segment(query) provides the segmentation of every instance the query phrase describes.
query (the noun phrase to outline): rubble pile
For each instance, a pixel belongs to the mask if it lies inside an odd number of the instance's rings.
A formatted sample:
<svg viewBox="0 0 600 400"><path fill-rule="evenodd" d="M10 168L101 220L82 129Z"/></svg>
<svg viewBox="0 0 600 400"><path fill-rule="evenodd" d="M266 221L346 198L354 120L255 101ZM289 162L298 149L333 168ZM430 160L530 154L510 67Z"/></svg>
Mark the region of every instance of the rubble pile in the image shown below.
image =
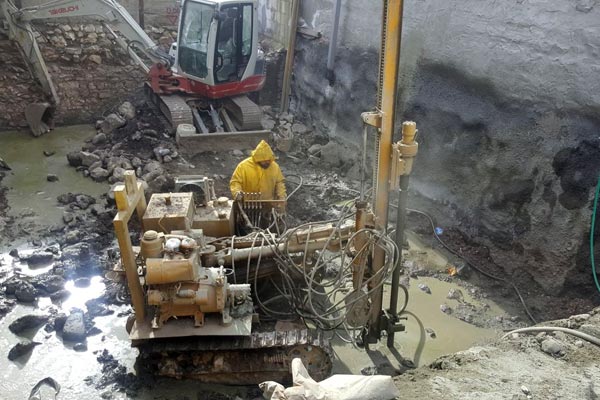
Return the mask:
<svg viewBox="0 0 600 400"><path fill-rule="evenodd" d="M69 164L93 180L100 182L106 181L112 184L123 181L125 170L134 170L137 177L146 183L150 193L173 190L173 179L163 166L180 158L173 138L168 135L168 131L153 110L142 109L138 111L131 102L124 102L115 111L96 123L97 133L90 142L79 151L70 152L67 156Z"/></svg>
<svg viewBox="0 0 600 400"><path fill-rule="evenodd" d="M343 144L330 138L325 134L297 119L293 114L287 113L276 114L270 106L263 106L263 128L273 132L274 148L292 158L297 165L305 161L316 167L322 166L339 173L343 177L353 180L360 180L360 163L356 161L360 150L348 144Z"/></svg>

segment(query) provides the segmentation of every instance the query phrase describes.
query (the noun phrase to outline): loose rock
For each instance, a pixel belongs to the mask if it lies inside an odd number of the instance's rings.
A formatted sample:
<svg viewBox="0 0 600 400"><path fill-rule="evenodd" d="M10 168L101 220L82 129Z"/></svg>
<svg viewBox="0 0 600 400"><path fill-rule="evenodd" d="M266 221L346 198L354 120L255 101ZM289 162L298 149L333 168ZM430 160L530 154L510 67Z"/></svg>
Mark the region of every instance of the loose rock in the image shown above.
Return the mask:
<svg viewBox="0 0 600 400"><path fill-rule="evenodd" d="M13 361L25 355L30 353L33 349L33 348L41 343L32 341L25 339L17 344L9 351L8 358L9 360Z"/></svg>
<svg viewBox="0 0 600 400"><path fill-rule="evenodd" d="M107 134L111 134L115 130L125 125L127 121L122 117L117 114L113 113L109 114L101 124L101 131Z"/></svg>
<svg viewBox="0 0 600 400"><path fill-rule="evenodd" d="M127 120L130 120L136 117L136 110L134 106L129 102L125 102L119 106L118 111L121 116Z"/></svg>
<svg viewBox="0 0 600 400"><path fill-rule="evenodd" d="M76 310L71 313L67 318L65 322L64 326L62 330L63 339L69 341L79 342L84 340L86 336L86 330L84 317L84 313L80 310Z"/></svg>
<svg viewBox="0 0 600 400"><path fill-rule="evenodd" d="M34 286L27 282L22 281L16 289L14 294L18 301L28 303L34 302L37 297L37 292Z"/></svg>
<svg viewBox="0 0 600 400"><path fill-rule="evenodd" d="M541 349L546 353L555 356L560 356L565 353L564 352L564 347L562 343L552 338L549 338L544 340L541 344Z"/></svg>
<svg viewBox="0 0 600 400"><path fill-rule="evenodd" d="M431 290L426 284L422 283L418 285L418 288L424 292L428 294L431 294Z"/></svg>
<svg viewBox="0 0 600 400"><path fill-rule="evenodd" d="M39 327L40 326L48 321L49 317L45 315L34 315L32 314L21 317L14 321L9 325L9 329L13 334L19 334L27 330Z"/></svg>

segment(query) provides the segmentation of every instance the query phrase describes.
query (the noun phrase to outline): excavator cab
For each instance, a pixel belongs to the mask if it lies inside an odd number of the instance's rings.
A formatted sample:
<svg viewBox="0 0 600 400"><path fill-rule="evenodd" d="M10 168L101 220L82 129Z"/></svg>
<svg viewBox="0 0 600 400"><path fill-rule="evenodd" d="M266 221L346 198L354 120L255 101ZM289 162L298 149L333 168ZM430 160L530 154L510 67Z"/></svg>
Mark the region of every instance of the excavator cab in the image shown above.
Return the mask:
<svg viewBox="0 0 600 400"><path fill-rule="evenodd" d="M216 98L232 95L232 90L242 93L260 89L264 79L255 80L257 75L262 78L262 62L258 50L256 8L256 1L203 1L187 0L183 5L180 21L175 67L177 73L199 83L213 87L225 85L229 88L221 96L219 89L209 90L211 97ZM258 82L257 87L253 89L248 86Z"/></svg>

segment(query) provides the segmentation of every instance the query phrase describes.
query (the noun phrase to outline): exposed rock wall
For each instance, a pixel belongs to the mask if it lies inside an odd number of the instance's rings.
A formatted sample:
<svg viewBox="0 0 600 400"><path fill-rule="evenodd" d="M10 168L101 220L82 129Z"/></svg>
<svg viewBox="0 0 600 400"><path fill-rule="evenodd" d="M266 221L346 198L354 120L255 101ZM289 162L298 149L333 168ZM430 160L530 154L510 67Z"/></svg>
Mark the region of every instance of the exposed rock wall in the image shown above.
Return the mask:
<svg viewBox="0 0 600 400"><path fill-rule="evenodd" d="M142 87L147 77L140 67L132 63L128 55L116 42L113 36L99 24L77 20L80 22L34 24L37 34L37 41L57 91L60 101L55 117L55 123L59 125L93 122L108 110L122 103L125 98ZM10 112L0 116L0 128L19 127L26 127L23 110L27 104L44 99L41 87L32 80L15 45L7 41L3 45L10 56L0 62L5 63L6 78L0 84L6 87L0 96L6 97L2 103L10 106ZM176 36L176 31L162 28L149 27L147 31L155 41L167 49Z"/></svg>
<svg viewBox="0 0 600 400"><path fill-rule="evenodd" d="M99 24L91 23L70 23L68 24L45 24L36 26L40 36L38 40L43 56L47 64L61 101L55 120L56 124L67 124L93 121L110 109L122 103L125 98L143 86L147 76L142 69L131 61L128 55L116 42L112 35ZM177 35L171 31L152 27L147 29L155 41L167 48Z"/></svg>
<svg viewBox="0 0 600 400"><path fill-rule="evenodd" d="M402 57L400 117L416 119L420 130L420 150L412 186L415 196L411 205L428 208L444 227L454 226L491 248L491 260L501 265L515 279L532 277L548 293L555 294L565 288L574 288L582 294L591 287L588 244L593 189L600 171L600 121L597 114L600 104L597 62L600 46L599 7L591 1L526 1L434 0L425 2L406 2ZM360 112L371 109L375 103L382 2L351 0L343 2L335 85L329 86L325 74L328 40L331 30L333 0L307 0L302 3L302 19L326 36L321 41L307 41L299 37L293 88L295 111L331 135L351 143L359 143L361 129Z"/></svg>

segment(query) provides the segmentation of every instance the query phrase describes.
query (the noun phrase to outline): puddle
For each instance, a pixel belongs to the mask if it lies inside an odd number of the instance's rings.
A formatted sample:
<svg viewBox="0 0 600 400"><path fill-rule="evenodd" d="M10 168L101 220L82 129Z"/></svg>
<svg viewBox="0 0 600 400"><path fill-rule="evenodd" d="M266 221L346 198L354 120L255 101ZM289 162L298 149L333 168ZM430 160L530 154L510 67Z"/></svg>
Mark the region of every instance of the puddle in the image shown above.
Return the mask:
<svg viewBox="0 0 600 400"><path fill-rule="evenodd" d="M102 329L102 334L88 337L87 342L88 350L84 352L77 352L53 333L48 334L41 328L27 337L42 344L35 347L29 358L25 357L19 359L15 362L10 362L6 357L8 350L22 339L18 336L8 332L8 326L11 322L24 315L43 312L48 307L44 306L37 310L33 307L18 305L13 311L0 321L0 331L8 333L0 336L0 359L1 371L0 391L4 399L24 399L35 384L40 380L48 376L54 378L62 387L59 399L69 399L100 398L95 389L87 385L84 380L88 376L100 374L101 366L96 359L96 352L108 348L122 349L122 352L114 352L115 356L134 359L137 353L123 343L117 332L121 330L125 331L124 326L115 323L114 316L95 318L96 325Z"/></svg>
<svg viewBox="0 0 600 400"><path fill-rule="evenodd" d="M411 360L418 366L427 365L441 356L464 350L497 337L500 332L495 329L478 327L441 311L440 307L443 303L456 311L460 301L446 298L451 289L460 290L463 296L463 304L472 305L477 310L478 320L491 320L498 316L508 317L507 312L487 298L481 300L473 298L466 289L453 282L444 282L432 277L420 277L416 279L410 278L409 293L409 302L406 310L405 331L396 333L394 350L387 349L385 336L378 344L371 345L371 354L355 350L353 346L335 340L334 350L338 358L334 363L334 373L347 373L360 374L362 368L390 363L392 370L400 365L398 355ZM433 271L445 271L449 262L445 255L432 248L417 235L407 231L409 250L403 256L406 261L416 262L422 268ZM389 308L390 285L384 285L384 307ZM427 293L419 288L420 283L430 288L431 294ZM399 295L400 306L404 298L401 290ZM435 333L435 339L430 336L430 329Z"/></svg>
<svg viewBox="0 0 600 400"><path fill-rule="evenodd" d="M63 210L58 207L56 199L58 195L69 192L78 193L83 193L95 196L104 193L109 189L108 184L99 184L86 177L67 164L66 153L81 148L85 141L93 136L96 132L93 126L80 125L76 126L58 128L49 133L36 138L31 136L25 131L17 132L13 131L5 132L0 132L0 157L4 159L12 169L2 181L2 185L9 188L6 196L10 207L8 215L17 216L25 215L34 219L37 223L50 225L58 223L62 219ZM47 174L56 174L59 178L59 182L47 182ZM53 156L45 157L44 152L54 152Z"/></svg>
<svg viewBox="0 0 600 400"><path fill-rule="evenodd" d="M70 295L66 300L62 302L62 308L65 310L69 310L72 308L76 308L85 309L85 303L89 300L100 297L104 293L105 285L100 276L95 276L90 279L90 285L86 287L76 287L74 281L67 281L64 288L69 291Z"/></svg>

